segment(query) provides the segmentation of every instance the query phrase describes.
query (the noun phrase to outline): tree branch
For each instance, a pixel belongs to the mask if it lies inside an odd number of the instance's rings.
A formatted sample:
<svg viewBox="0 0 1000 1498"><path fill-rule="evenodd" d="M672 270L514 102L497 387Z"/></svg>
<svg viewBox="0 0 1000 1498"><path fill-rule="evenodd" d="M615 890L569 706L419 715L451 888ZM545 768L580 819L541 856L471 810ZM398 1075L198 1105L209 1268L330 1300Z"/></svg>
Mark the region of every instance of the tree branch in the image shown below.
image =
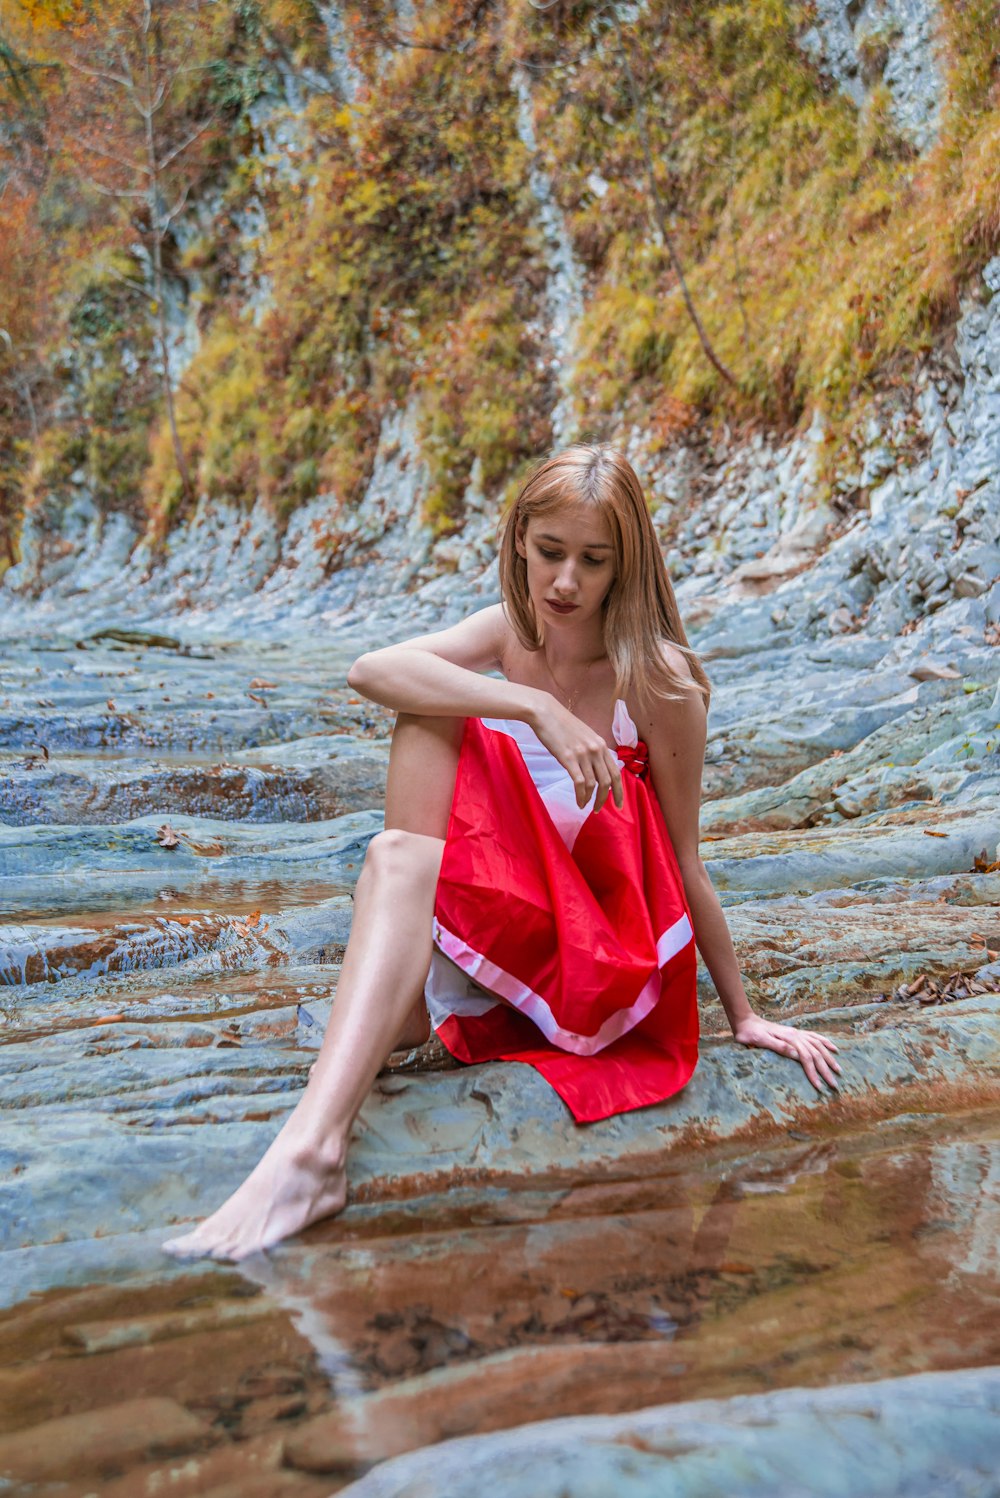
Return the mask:
<svg viewBox="0 0 1000 1498"><path fill-rule="evenodd" d="M644 106L640 98L626 48L615 3L601 7L611 18L615 30L618 49L627 81L636 127L643 153L656 224L678 281L685 307L698 335L703 350L710 363L729 384L738 385L737 379L718 357L709 339L693 302L666 220L666 214L656 179L655 168L649 143Z"/></svg>
<svg viewBox="0 0 1000 1498"><path fill-rule="evenodd" d="M66 64L78 73L106 82L114 83L130 92L134 92L134 87L129 77L119 74L104 70L91 68L68 55L65 59Z"/></svg>
<svg viewBox="0 0 1000 1498"><path fill-rule="evenodd" d="M75 142L91 153L112 161L137 173L149 175L149 167L117 155L104 149L93 142L85 139L81 139Z"/></svg>
<svg viewBox="0 0 1000 1498"><path fill-rule="evenodd" d="M184 187L174 206L170 209L160 218L159 223L160 233L164 232L171 222L184 209L192 184L188 182Z"/></svg>
<svg viewBox="0 0 1000 1498"><path fill-rule="evenodd" d="M180 143L159 160L158 169L163 171L218 120L218 114L214 114L199 125Z"/></svg>

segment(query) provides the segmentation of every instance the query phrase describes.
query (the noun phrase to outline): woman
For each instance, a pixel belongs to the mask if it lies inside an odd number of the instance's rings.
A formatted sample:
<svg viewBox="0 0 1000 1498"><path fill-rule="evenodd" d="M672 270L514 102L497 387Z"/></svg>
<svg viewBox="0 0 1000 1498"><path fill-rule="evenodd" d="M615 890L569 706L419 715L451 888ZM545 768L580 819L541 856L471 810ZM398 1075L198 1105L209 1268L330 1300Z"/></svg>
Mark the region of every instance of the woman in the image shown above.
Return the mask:
<svg viewBox="0 0 1000 1498"><path fill-rule="evenodd" d="M696 1063L695 942L717 988L736 1040L797 1059L815 1088L836 1087L836 1047L827 1037L760 1019L750 1009L721 907L698 854L698 823L709 689L706 676L687 641L639 481L624 456L608 445L575 444L544 463L527 481L507 521L500 548L501 604L483 609L455 626L361 656L347 676L351 687L398 712L390 753L384 831L372 838L355 893L353 923L327 1034L300 1101L257 1167L229 1201L195 1230L164 1245L169 1253L239 1259L342 1209L346 1199L346 1150L352 1122L390 1051L427 1040L431 1019L448 1048L463 1061L507 1058L535 1065L583 1122L664 1099L686 1084Z"/></svg>

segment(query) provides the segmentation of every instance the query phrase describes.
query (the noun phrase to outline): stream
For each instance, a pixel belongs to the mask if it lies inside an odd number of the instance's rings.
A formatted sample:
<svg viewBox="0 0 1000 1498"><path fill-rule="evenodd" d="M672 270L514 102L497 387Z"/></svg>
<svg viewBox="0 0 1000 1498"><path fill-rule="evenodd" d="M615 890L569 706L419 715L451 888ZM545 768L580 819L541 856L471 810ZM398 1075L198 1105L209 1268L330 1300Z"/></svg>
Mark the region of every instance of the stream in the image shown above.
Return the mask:
<svg viewBox="0 0 1000 1498"><path fill-rule="evenodd" d="M7 640L0 674L0 1096L3 1108L3 1405L0 1468L21 1491L102 1495L330 1494L384 1460L456 1435L503 1430L542 1419L984 1367L999 1361L1000 1108L995 1063L997 873L975 871L974 854L995 810L971 797L924 805L907 794L859 819L817 816L784 831L734 745L743 691L739 658L718 662L719 718L707 769L706 853L756 1003L836 1032L845 1064L845 1097L825 1102L778 1058L736 1050L703 971L703 1064L682 1100L575 1132L540 1081L518 1067L423 1070L407 1062L382 1075L358 1125L351 1202L342 1216L240 1266L174 1263L157 1246L177 1224L205 1214L242 1180L293 1104L324 1030L350 925L351 889L380 818L392 716L344 686L358 640L310 633L279 640L178 635L175 644L54 633ZM892 690L869 694L870 733L892 724L902 764L904 736L949 743L951 686L931 681L891 712ZM805 751L800 738L787 749L786 778L830 761L831 744ZM812 668L836 689L838 652L819 650ZM788 719L760 717L750 730L760 744ZM920 971L938 979L938 989L900 993Z"/></svg>

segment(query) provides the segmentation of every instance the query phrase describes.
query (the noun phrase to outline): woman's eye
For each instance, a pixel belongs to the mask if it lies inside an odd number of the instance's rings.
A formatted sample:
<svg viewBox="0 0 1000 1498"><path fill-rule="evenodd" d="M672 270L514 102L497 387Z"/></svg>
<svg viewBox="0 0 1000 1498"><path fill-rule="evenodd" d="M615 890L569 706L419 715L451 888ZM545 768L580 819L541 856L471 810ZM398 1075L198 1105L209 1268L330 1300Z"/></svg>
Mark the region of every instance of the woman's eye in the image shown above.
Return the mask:
<svg viewBox="0 0 1000 1498"><path fill-rule="evenodd" d="M585 557L585 561L592 566L598 566L602 565L604 558Z"/></svg>
<svg viewBox="0 0 1000 1498"><path fill-rule="evenodd" d="M558 554L540 547L539 548L539 552L542 557L547 560L551 560L558 559Z"/></svg>

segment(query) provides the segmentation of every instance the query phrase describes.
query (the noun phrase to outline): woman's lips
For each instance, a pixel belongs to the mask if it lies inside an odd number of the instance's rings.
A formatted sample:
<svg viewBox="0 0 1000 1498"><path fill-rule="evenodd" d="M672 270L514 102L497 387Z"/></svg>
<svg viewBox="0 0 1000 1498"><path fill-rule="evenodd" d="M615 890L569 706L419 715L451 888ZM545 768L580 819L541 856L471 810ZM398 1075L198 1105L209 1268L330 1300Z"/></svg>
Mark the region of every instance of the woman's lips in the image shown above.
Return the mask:
<svg viewBox="0 0 1000 1498"><path fill-rule="evenodd" d="M547 599L545 601L555 612L567 614L572 612L579 606L575 604L565 603L560 603Z"/></svg>

